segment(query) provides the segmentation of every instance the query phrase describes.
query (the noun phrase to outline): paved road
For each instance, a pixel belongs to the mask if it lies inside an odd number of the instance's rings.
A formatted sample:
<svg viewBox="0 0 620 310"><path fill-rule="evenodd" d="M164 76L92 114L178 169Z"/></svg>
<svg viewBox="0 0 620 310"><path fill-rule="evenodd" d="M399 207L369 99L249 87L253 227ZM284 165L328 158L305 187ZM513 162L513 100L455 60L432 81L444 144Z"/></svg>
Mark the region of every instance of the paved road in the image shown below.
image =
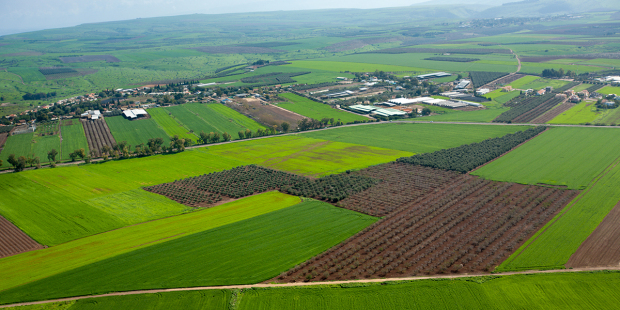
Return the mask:
<svg viewBox="0 0 620 310"><path fill-rule="evenodd" d="M246 141L270 138L277 136L285 136L318 131L331 130L345 127L366 126L376 125L390 123L411 123L444 124L476 125L501 126L538 126L561 127L573 127L596 128L615 128L620 129L620 126L602 126L580 125L543 124L517 123L491 123L469 122L445 122L423 121L389 121L366 123L352 124L311 130L300 132L294 132L276 135L252 138L240 140L235 140L204 145L196 145L185 148L190 149L206 147L225 144L236 143ZM74 162L62 163L57 164L58 167L65 166L75 165L84 163L84 161L78 161ZM13 170L2 170L0 174L13 172ZM90 162L97 162L103 159L94 159ZM23 170L32 170L36 168L26 168ZM9 165L5 161L4 166Z"/></svg>
<svg viewBox="0 0 620 310"><path fill-rule="evenodd" d="M142 290L109 293L105 294L85 296L81 296L41 301L27 302L1 305L0 308L32 305L56 302L71 301L90 298L95 298L155 293L175 292L182 291L191 291L221 289L238 289L261 288L294 287L321 285L333 285L353 283L377 283L393 281L409 281L435 279L464 278L475 276L487 276L492 274L486 273L482 274L458 274L411 277L374 279L337 281L286 283L282 284L264 283L245 285L211 286L199 287L176 288L164 289ZM620 270L620 267L590 267L588 268L581 268L554 270L537 270L514 272L497 273L496 275L540 274L557 273L568 273L607 270Z"/></svg>

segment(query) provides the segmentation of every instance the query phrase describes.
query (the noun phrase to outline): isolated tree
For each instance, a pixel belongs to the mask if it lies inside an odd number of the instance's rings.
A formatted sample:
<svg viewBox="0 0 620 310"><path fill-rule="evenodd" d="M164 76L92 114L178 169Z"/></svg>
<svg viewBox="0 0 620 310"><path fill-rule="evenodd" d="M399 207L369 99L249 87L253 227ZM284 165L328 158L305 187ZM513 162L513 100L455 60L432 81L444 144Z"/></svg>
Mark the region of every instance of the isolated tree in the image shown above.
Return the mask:
<svg viewBox="0 0 620 310"><path fill-rule="evenodd" d="M224 132L222 136L223 140L226 141L230 141L232 138L232 134L231 136L228 132Z"/></svg>
<svg viewBox="0 0 620 310"><path fill-rule="evenodd" d="M430 115L432 111L431 110L430 108L426 107L424 109L423 107L422 114L423 115Z"/></svg>
<svg viewBox="0 0 620 310"><path fill-rule="evenodd" d="M252 136L252 131L250 129L246 129L245 132L245 137L247 138L251 138Z"/></svg>
<svg viewBox="0 0 620 310"><path fill-rule="evenodd" d="M3 164L3 160L0 159L0 168Z"/></svg>
<svg viewBox="0 0 620 310"><path fill-rule="evenodd" d="M288 131L290 128L290 124L287 122L282 122L281 126L282 130L284 133L288 132Z"/></svg>
<svg viewBox="0 0 620 310"><path fill-rule="evenodd" d="M212 143L216 143L220 141L220 133L218 132L214 132L210 133L210 142Z"/></svg>
<svg viewBox="0 0 620 310"><path fill-rule="evenodd" d="M76 154L82 159L84 159L86 155L85 149L84 148L80 148L82 149L75 150Z"/></svg>
<svg viewBox="0 0 620 310"><path fill-rule="evenodd" d="M17 160L17 164L15 168L15 171L21 171L25 168L27 161L26 157L22 156L20 156Z"/></svg>
<svg viewBox="0 0 620 310"><path fill-rule="evenodd" d="M238 133L239 139L244 139L245 137L245 132L243 131L239 131Z"/></svg>
<svg viewBox="0 0 620 310"><path fill-rule="evenodd" d="M56 162L56 157L58 154L58 152L54 149L53 149L47 153L47 158L52 162Z"/></svg>
<svg viewBox="0 0 620 310"><path fill-rule="evenodd" d="M203 144L207 144L209 141L209 134L208 134L203 131L200 132L200 137L198 139L199 143Z"/></svg>
<svg viewBox="0 0 620 310"><path fill-rule="evenodd" d="M189 146L193 145L193 140L188 138L187 138L185 139L184 140L184 145L185 147L189 147Z"/></svg>
<svg viewBox="0 0 620 310"><path fill-rule="evenodd" d="M14 154L10 154L7 160L7 162L13 166L15 168L17 164L17 160L15 155Z"/></svg>

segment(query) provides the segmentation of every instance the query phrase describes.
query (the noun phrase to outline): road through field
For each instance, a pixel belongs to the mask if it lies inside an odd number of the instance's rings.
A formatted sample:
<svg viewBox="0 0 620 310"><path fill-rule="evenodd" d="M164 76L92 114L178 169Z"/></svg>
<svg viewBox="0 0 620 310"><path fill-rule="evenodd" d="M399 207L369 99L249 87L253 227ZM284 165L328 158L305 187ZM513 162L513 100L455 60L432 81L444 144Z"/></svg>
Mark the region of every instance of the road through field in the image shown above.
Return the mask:
<svg viewBox="0 0 620 310"><path fill-rule="evenodd" d="M445 122L423 121L383 121L381 122L361 123L316 129L300 132L293 132L246 139L240 140L234 140L203 145L196 145L185 148L187 149L191 149L217 145L234 143L252 140L265 139L279 136L296 135L296 134L335 129L346 127L365 126L392 123L405 123L446 124L469 125L507 126L537 126L560 127L570 127L593 128L613 128L620 129L620 126L599 126L583 125L549 124L514 123L492 123L470 122ZM83 164L85 161L74 161L76 162L58 163L57 166L63 166ZM0 174L14 172L10 169L0 170ZM91 162L101 161L103 159L93 159ZM24 168L24 170L32 170L37 168Z"/></svg>
<svg viewBox="0 0 620 310"><path fill-rule="evenodd" d="M439 275L414 277L392 278L372 279L317 282L284 283L280 284L272 283L264 283L245 285L211 286L162 289L142 290L109 293L105 294L85 296L79 296L66 298L0 305L0 308L4 308L33 305L56 302L72 301L90 298L99 298L103 297L161 293L170 292L188 291L211 290L234 289L266 288L289 287L313 286L324 285L334 285L356 283L376 283L396 281L408 281L438 279L447 279L462 278L491 275L488 273L482 273L480 274ZM559 273L567 273L597 271L610 270L620 270L620 267L593 267L591 268L580 268L556 270L525 271L498 273L494 275L505 275L536 274Z"/></svg>

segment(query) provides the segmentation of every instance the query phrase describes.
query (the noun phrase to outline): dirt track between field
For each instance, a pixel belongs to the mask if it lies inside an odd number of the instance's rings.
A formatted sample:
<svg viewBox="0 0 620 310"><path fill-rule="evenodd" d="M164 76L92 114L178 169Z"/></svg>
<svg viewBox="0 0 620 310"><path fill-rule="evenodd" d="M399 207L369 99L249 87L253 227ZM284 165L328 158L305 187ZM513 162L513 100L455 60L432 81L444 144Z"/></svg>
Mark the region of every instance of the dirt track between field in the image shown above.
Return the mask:
<svg viewBox="0 0 620 310"><path fill-rule="evenodd" d="M196 145L185 148L190 149L214 146L218 145L241 142L245 141L271 138L280 136L284 136L300 134L319 131L336 129L346 127L365 126L394 123L411 123L444 124L476 125L501 126L537 126L560 127L571 127L594 128L613 128L620 129L620 126L603 126L581 125L542 124L518 123L491 123L469 122L446 122L424 121L385 121L381 122L361 123L316 129L300 132L293 132L246 139L215 143L212 144ZM85 161L78 161L74 162L58 163L58 167L63 166L83 164ZM14 172L10 169L0 171L0 174ZM102 160L102 158L90 160L94 163ZM36 169L34 168L25 168L24 171Z"/></svg>
<svg viewBox="0 0 620 310"><path fill-rule="evenodd" d="M620 267L609 267L605 268L580 268L556 270L539 270L527 271L509 272L493 274L486 273L482 274L459 274L426 276L376 279L356 280L317 282L307 282L276 284L264 283L244 285L210 286L200 287L175 288L165 289L139 290L122 292L118 292L96 295L72 297L48 300L0 305L0 308L4 308L22 306L42 304L56 302L72 301L91 298L145 294L185 291L213 290L228 289L272 288L285 287L315 286L322 285L334 285L354 283L377 283L399 281L410 281L434 279L448 279L463 278L479 276L500 275L505 276L509 275L532 274L565 273L610 270L616 270L620 271Z"/></svg>

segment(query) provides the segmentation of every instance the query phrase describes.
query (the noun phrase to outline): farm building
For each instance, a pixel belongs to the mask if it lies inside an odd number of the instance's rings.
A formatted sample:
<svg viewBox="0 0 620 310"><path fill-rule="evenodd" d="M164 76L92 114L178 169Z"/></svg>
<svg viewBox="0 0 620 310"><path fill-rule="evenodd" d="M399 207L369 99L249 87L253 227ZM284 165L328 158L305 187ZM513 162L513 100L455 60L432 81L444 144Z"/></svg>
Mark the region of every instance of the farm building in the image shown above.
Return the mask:
<svg viewBox="0 0 620 310"><path fill-rule="evenodd" d="M82 117L80 118L85 118L95 120L99 119L99 118L101 114L99 110L89 110L79 115Z"/></svg>
<svg viewBox="0 0 620 310"><path fill-rule="evenodd" d="M426 97L419 97L417 98L410 99L408 98L400 98L390 99L389 102L392 103L399 105L403 105L417 103L424 102L422 101L432 99L434 98Z"/></svg>
<svg viewBox="0 0 620 310"><path fill-rule="evenodd" d="M511 86L505 86L503 87L502 88L502 92L509 92L513 91L513 87Z"/></svg>
<svg viewBox="0 0 620 310"><path fill-rule="evenodd" d="M353 94L354 94L354 92L347 90L346 91L334 93L328 94L324 97L332 98L336 98L349 96Z"/></svg>
<svg viewBox="0 0 620 310"><path fill-rule="evenodd" d="M546 90L545 89L541 89L537 91L536 94L536 95L541 96L545 94L546 92Z"/></svg>
<svg viewBox="0 0 620 310"><path fill-rule="evenodd" d="M376 107L367 105L351 105L353 106L349 106L349 108L362 113L369 113L377 109Z"/></svg>
<svg viewBox="0 0 620 310"><path fill-rule="evenodd" d="M131 110L127 110L123 111L123 115L128 119L136 119L138 118L147 116L149 114L143 109L129 109Z"/></svg>
<svg viewBox="0 0 620 310"><path fill-rule="evenodd" d="M465 93L453 91L454 92L445 92L439 94L442 96L449 97L451 98L467 96Z"/></svg>
<svg viewBox="0 0 620 310"><path fill-rule="evenodd" d="M451 74L444 72L437 72L435 73L420 75L417 76L418 79L428 79L446 77L451 76Z"/></svg>
<svg viewBox="0 0 620 310"><path fill-rule="evenodd" d="M407 114L407 113L402 111L386 108L388 109L381 108L377 108L370 113L372 114L379 115L387 117L394 116L402 116Z"/></svg>
<svg viewBox="0 0 620 310"><path fill-rule="evenodd" d="M431 99L423 101L423 103L432 105L446 107L451 108L455 108L464 107L468 105L462 102L451 101L442 99L432 99L431 97Z"/></svg>
<svg viewBox="0 0 620 310"><path fill-rule="evenodd" d="M467 87L471 82L468 80L462 80L457 84L456 88L459 89L463 89Z"/></svg>
<svg viewBox="0 0 620 310"><path fill-rule="evenodd" d="M476 92L476 94L481 95L483 95L488 93L491 91L487 88L480 88L482 89L478 89Z"/></svg>

